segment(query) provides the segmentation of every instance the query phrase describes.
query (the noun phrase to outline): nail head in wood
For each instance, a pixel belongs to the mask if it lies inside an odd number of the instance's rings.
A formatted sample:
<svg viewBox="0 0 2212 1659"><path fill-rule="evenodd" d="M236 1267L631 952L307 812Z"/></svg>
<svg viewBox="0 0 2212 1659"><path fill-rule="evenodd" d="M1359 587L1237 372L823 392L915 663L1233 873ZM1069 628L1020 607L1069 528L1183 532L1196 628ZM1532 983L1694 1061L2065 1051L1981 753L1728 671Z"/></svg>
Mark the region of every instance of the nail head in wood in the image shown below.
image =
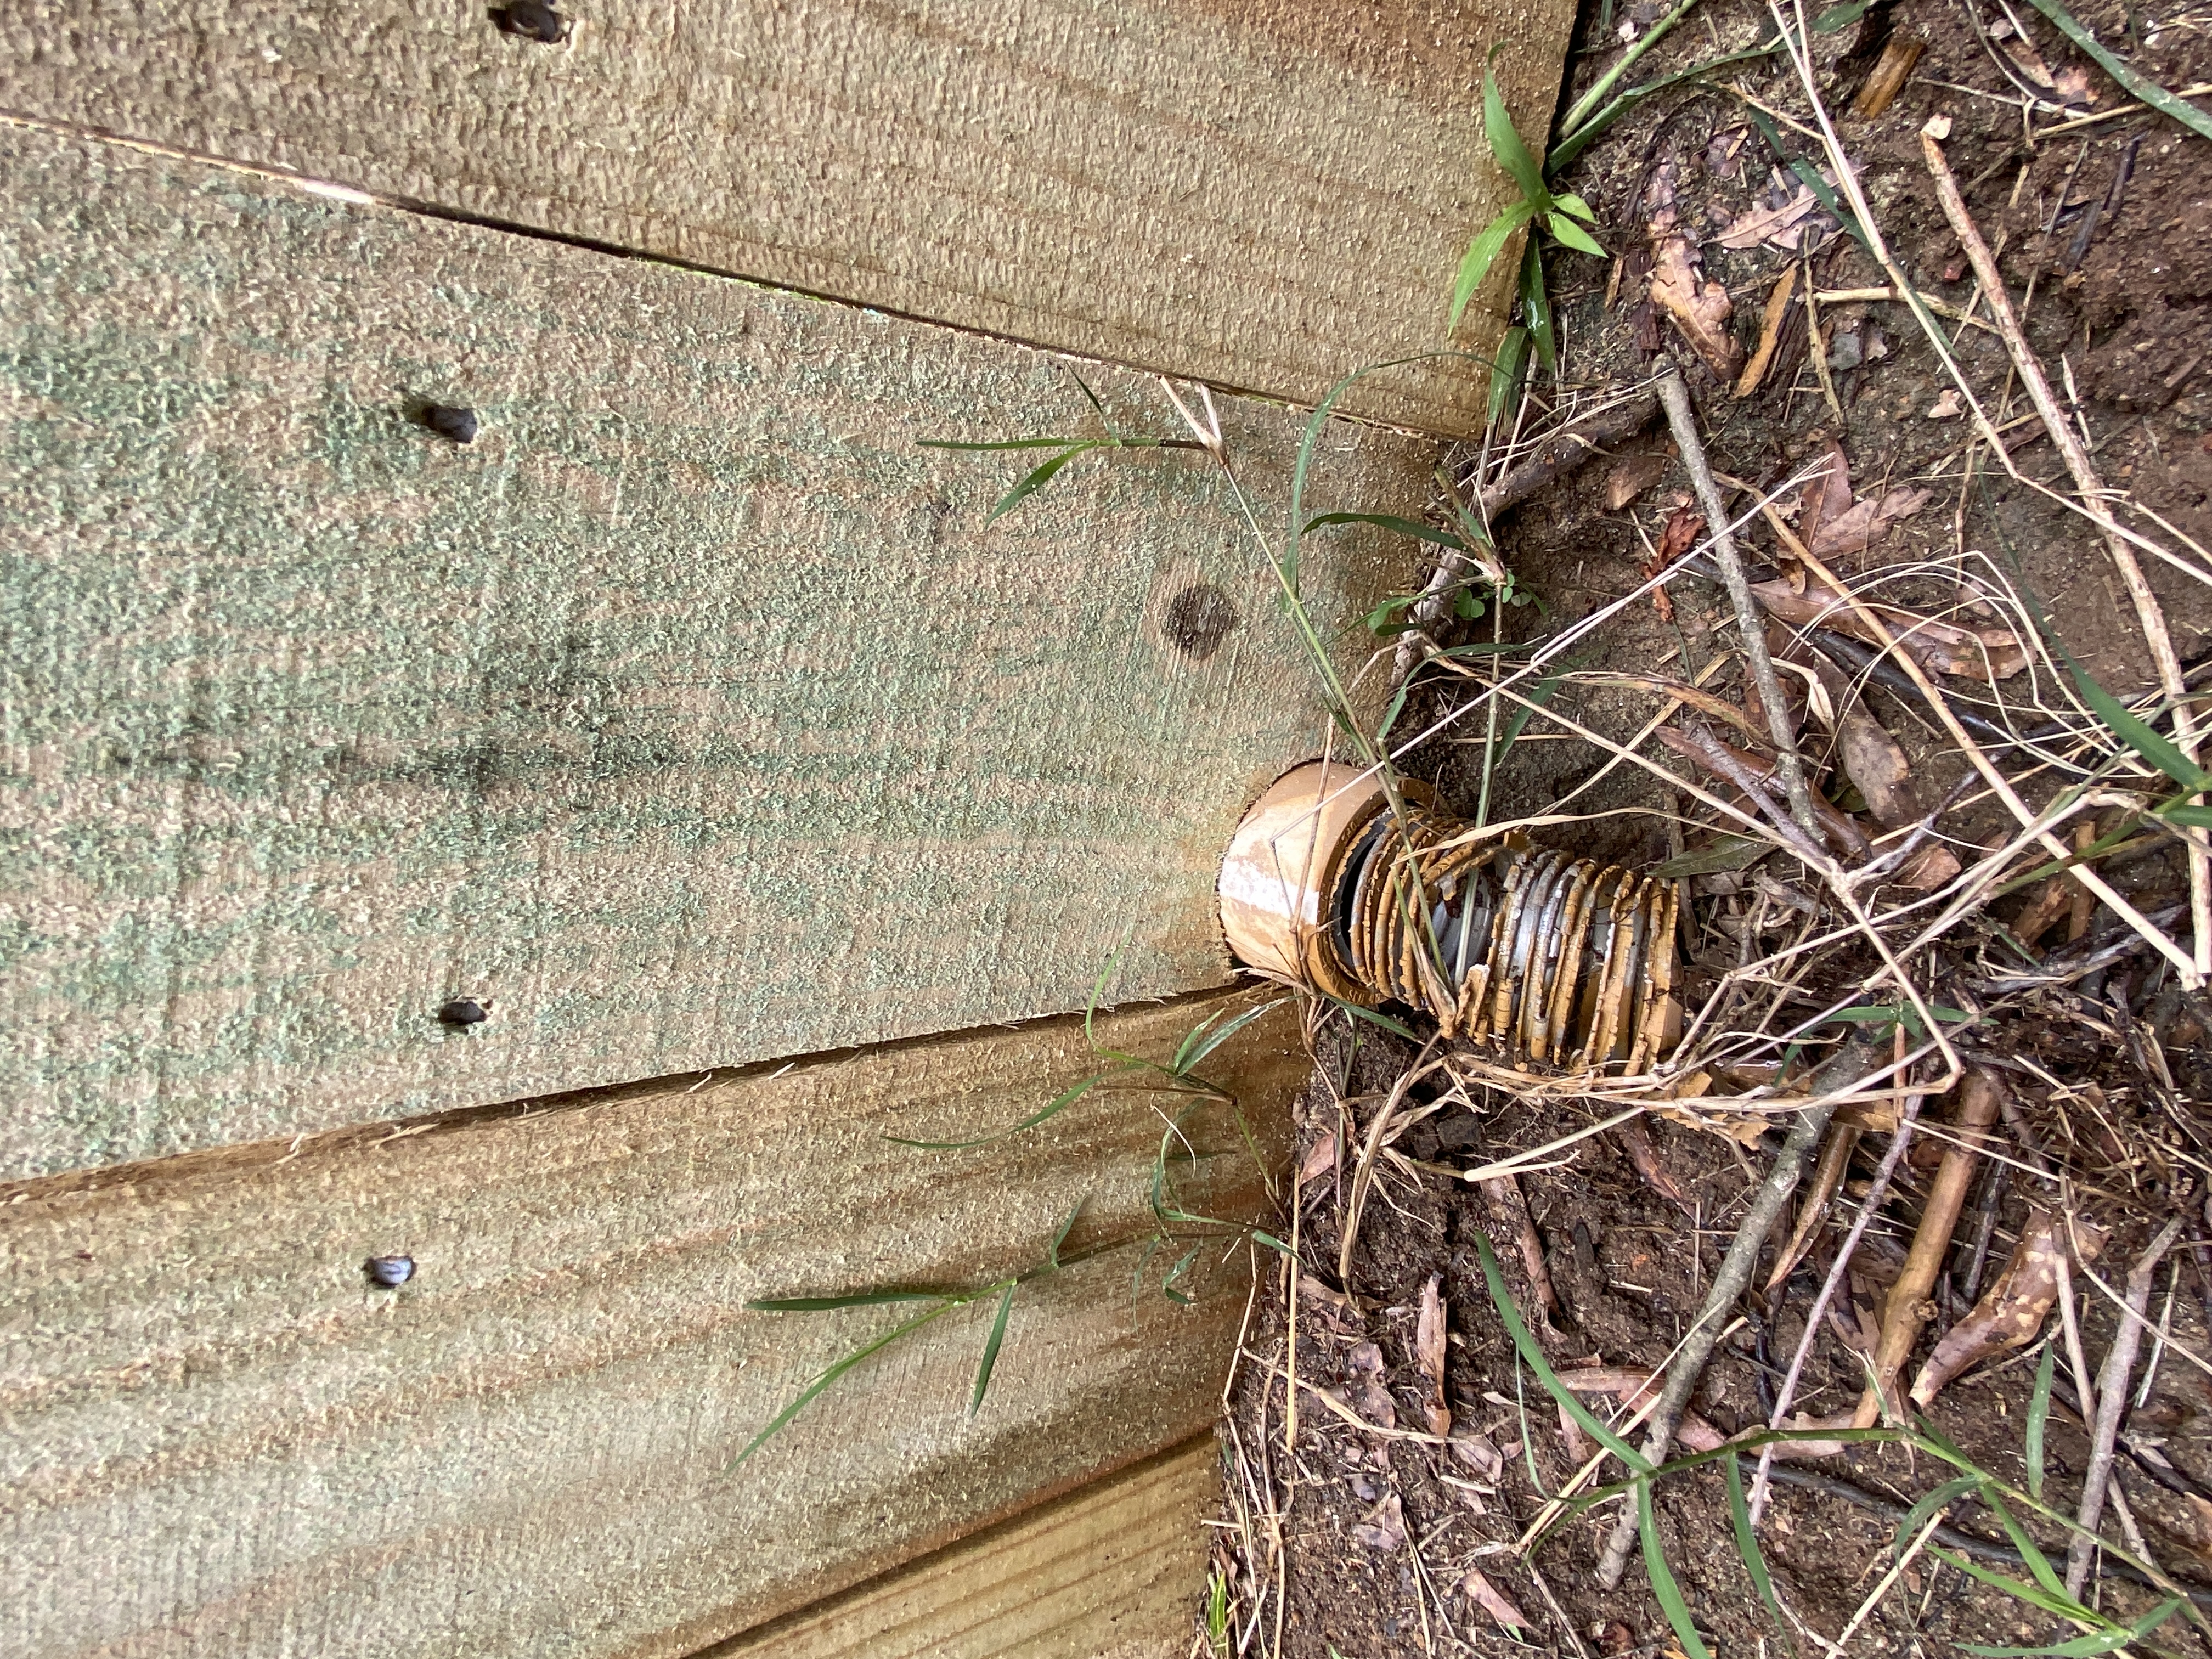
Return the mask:
<svg viewBox="0 0 2212 1659"><path fill-rule="evenodd" d="M542 0L512 0L512 3L490 9L488 15L501 33L544 44L559 44L567 38L570 24L553 6Z"/></svg>
<svg viewBox="0 0 2212 1659"><path fill-rule="evenodd" d="M411 1256L401 1255L369 1258L365 1264L366 1273L372 1284L380 1288L395 1289L406 1283L415 1275L416 1265Z"/></svg>
<svg viewBox="0 0 2212 1659"><path fill-rule="evenodd" d="M489 1018L488 1012L482 1003L473 999L460 998L448 1000L439 1007L436 1017L441 1023L450 1027L466 1028L486 1021Z"/></svg>
<svg viewBox="0 0 2212 1659"><path fill-rule="evenodd" d="M465 445L472 442L479 432L479 422L473 410L468 407L433 404L425 409L421 416L422 423L431 430L457 444Z"/></svg>

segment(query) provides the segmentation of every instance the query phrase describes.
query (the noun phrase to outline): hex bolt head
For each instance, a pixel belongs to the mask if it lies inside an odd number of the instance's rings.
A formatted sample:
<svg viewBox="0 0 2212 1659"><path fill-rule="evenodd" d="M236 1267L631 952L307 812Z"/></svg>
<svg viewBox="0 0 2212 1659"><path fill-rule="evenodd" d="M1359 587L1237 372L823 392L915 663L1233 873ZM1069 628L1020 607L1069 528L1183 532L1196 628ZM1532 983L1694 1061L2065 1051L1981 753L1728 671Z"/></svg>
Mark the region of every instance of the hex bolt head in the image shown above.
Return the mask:
<svg viewBox="0 0 2212 1659"><path fill-rule="evenodd" d="M433 404L423 410L420 417L422 424L434 432L457 444L466 445L473 441L479 431L479 423L474 410L465 406Z"/></svg>
<svg viewBox="0 0 2212 1659"><path fill-rule="evenodd" d="M464 1029L487 1021L489 1013L480 1001L469 998L456 998L445 1002L437 1010L436 1017L440 1023L451 1027Z"/></svg>
<svg viewBox="0 0 2212 1659"><path fill-rule="evenodd" d="M395 1289L408 1282L415 1274L416 1264L411 1255L400 1255L369 1258L365 1264L365 1271L371 1284L379 1288Z"/></svg>

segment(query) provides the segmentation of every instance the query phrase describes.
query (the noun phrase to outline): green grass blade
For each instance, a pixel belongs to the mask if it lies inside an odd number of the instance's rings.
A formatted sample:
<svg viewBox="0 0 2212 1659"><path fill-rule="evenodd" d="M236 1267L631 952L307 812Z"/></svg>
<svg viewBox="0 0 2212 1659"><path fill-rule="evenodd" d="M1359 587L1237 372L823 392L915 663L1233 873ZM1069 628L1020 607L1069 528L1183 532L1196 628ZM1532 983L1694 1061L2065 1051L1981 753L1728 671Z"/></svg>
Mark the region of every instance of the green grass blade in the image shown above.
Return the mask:
<svg viewBox="0 0 2212 1659"><path fill-rule="evenodd" d="M1056 1270L1061 1266L1060 1251L1087 1202L1088 1194L1084 1198L1079 1199L1055 1233L1048 1248L1048 1261L1051 1268Z"/></svg>
<svg viewBox="0 0 2212 1659"><path fill-rule="evenodd" d="M1018 1280L1010 1279L1005 1282L994 1319L980 1361L967 1413L971 1419L976 1415L985 1397L1007 1328L1011 1309Z"/></svg>
<svg viewBox="0 0 2212 1659"><path fill-rule="evenodd" d="M1635 1483L1635 1498L1644 1556L1654 1595L1688 1659L1711 1659L1699 1636L1659 1542L1651 1497L1651 1481L1647 1478Z"/></svg>
<svg viewBox="0 0 2212 1659"><path fill-rule="evenodd" d="M743 1304L747 1310L759 1311L793 1312L816 1312L910 1302L942 1300L947 1293L939 1291L892 1289L850 1295L816 1297L785 1297L750 1299Z"/></svg>
<svg viewBox="0 0 2212 1659"><path fill-rule="evenodd" d="M1596 222L1595 212L1580 196L1569 192L1556 195L1553 199L1558 210L1593 225Z"/></svg>
<svg viewBox="0 0 2212 1659"><path fill-rule="evenodd" d="M1893 1556L1901 1556L1922 1526L1937 1511L1979 1489L1983 1483L1978 1475L1960 1475L1939 1486L1918 1499L1899 1522L1893 1543Z"/></svg>
<svg viewBox="0 0 2212 1659"><path fill-rule="evenodd" d="M1571 662L1542 678L1526 696L1526 705L1519 708L1508 726L1489 764L1493 769L1502 762L1514 743L1519 738L1537 709L1547 703L1565 682L1565 675L1575 664Z"/></svg>
<svg viewBox="0 0 2212 1659"><path fill-rule="evenodd" d="M2198 790L2212 786L2212 775L2192 763L2179 748L2138 718L2068 655L2065 659L2079 692L2101 720L2136 753L2186 790Z"/></svg>
<svg viewBox="0 0 2212 1659"><path fill-rule="evenodd" d="M1762 45L1732 52L1686 67L1619 93L1578 125L1571 129L1562 125L1562 137L1547 155L1545 166L1547 176L1557 176L1597 137L1650 96L1686 82L1743 62L1772 55L1782 47L1778 37ZM1556 198L1564 206L1567 198Z"/></svg>
<svg viewBox="0 0 2212 1659"><path fill-rule="evenodd" d="M969 1139L943 1141L923 1140L887 1135L883 1138L892 1144L921 1150L945 1151L970 1149L988 1145L1040 1126L1095 1088L1135 1068L1127 1064L1096 1074L1066 1090L1039 1110L1005 1129Z"/></svg>
<svg viewBox="0 0 2212 1659"><path fill-rule="evenodd" d="M1093 441L1066 436L1040 436L1004 441L975 441L918 439L916 446L952 451L974 452L1010 451L1043 448L1057 448Z"/></svg>
<svg viewBox="0 0 2212 1659"><path fill-rule="evenodd" d="M1565 214L1554 212L1546 217L1546 226L1554 238L1563 245L1576 251L1606 258L1606 251L1589 233Z"/></svg>
<svg viewBox="0 0 2212 1659"><path fill-rule="evenodd" d="M1241 1013L1213 1029L1194 1048L1188 1041L1184 1046L1186 1053L1179 1054L1171 1075L1180 1078L1186 1075L1241 1030L1283 1004L1284 999L1276 999Z"/></svg>
<svg viewBox="0 0 2212 1659"><path fill-rule="evenodd" d="M1870 7L1873 0L1844 0L1844 3L1828 7L1815 16L1811 22L1811 28L1814 33L1834 33L1858 21Z"/></svg>
<svg viewBox="0 0 2212 1659"><path fill-rule="evenodd" d="M1661 40L1698 1L1679 0L1678 5L1652 26L1598 79L1559 123L1559 131L1566 135L1578 132L1611 94L1613 88L1638 59Z"/></svg>
<svg viewBox="0 0 2212 1659"><path fill-rule="evenodd" d="M1962 1651L1986 1659L2093 1659L2094 1656L2106 1654L2141 1638L2136 1632L2122 1626L2098 1630L2063 1643L2039 1647L1996 1647L1965 1643L1957 1644ZM2179 1601L2168 1605L2178 1607Z"/></svg>
<svg viewBox="0 0 2212 1659"><path fill-rule="evenodd" d="M1823 209L1857 240L1863 247L1871 251L1871 243L1856 215L1844 204L1809 161L1792 155L1783 143L1779 131L1771 119L1755 106L1749 106L1745 112L1774 153L1813 193Z"/></svg>
<svg viewBox="0 0 2212 1659"><path fill-rule="evenodd" d="M1773 1591L1770 1574L1751 1522L1739 1460L1733 1455L1721 1460L1727 1487L1730 1516L1739 1553L1761 1600L1779 1627L1783 1617Z"/></svg>
<svg viewBox="0 0 2212 1659"><path fill-rule="evenodd" d="M1593 1415L1559 1379L1521 1317L1500 1273L1493 1249L1485 1235L1477 1231L1474 1238L1489 1292L1522 1358L1553 1398L1584 1431L1638 1474L1650 1474L1654 1468L1640 1452Z"/></svg>
<svg viewBox="0 0 2212 1659"><path fill-rule="evenodd" d="M2157 815L2168 822L2187 827L2212 829L2212 806L2177 802L2160 808Z"/></svg>
<svg viewBox="0 0 2212 1659"><path fill-rule="evenodd" d="M1520 278L1522 317L1546 372L1557 376L1557 338L1554 315L1547 296L1540 241L1532 235L1525 247Z"/></svg>
<svg viewBox="0 0 2212 1659"><path fill-rule="evenodd" d="M1515 130L1496 82L1493 64L1498 49L1493 48L1484 74L1484 119L1486 137L1493 156L1516 184L1526 204L1539 209L1548 205L1551 198L1544 185L1540 167Z"/></svg>
<svg viewBox="0 0 2212 1659"><path fill-rule="evenodd" d="M987 525L1003 516L1039 489L1071 460L1087 452L1103 447L1098 441L1084 441L1072 446L1033 470L1002 495L985 521Z"/></svg>
<svg viewBox="0 0 2212 1659"><path fill-rule="evenodd" d="M2071 1616L2068 1609L2078 1609L2079 1604L2073 1601L2046 1555L1985 1481L1982 1487L1982 1498L2000 1522L2041 1589L2057 1601L2050 1609Z"/></svg>
<svg viewBox="0 0 2212 1659"><path fill-rule="evenodd" d="M1193 1298L1174 1288L1176 1282L1183 1276L1195 1261L1204 1246L1195 1244L1171 1267L1163 1281L1162 1292L1171 1303L1186 1307L1192 1305Z"/></svg>
<svg viewBox="0 0 2212 1659"><path fill-rule="evenodd" d="M1073 376L1098 418L1102 426L1109 436L1118 440L1119 436L1103 404L1093 390L1080 375Z"/></svg>
<svg viewBox="0 0 2212 1659"><path fill-rule="evenodd" d="M2045 1436L2050 1411L2057 1351L2054 1344L2046 1343L2038 1369L2026 1421L2024 1454L2027 1489L2031 1498L2040 1502L2045 1474Z"/></svg>
<svg viewBox="0 0 2212 1659"><path fill-rule="evenodd" d="M1972 1577L2024 1603L2060 1616L2066 1616L2066 1608L2057 1605L2039 1586L1988 1568L1931 1544L1926 1553Z"/></svg>
<svg viewBox="0 0 2212 1659"><path fill-rule="evenodd" d="M935 1307L905 1322L832 1364L821 1373L776 1415L727 1466L732 1469L744 1462L765 1443L790 1423L808 1404L858 1365L878 1352L934 1320L961 1303L946 1297Z"/></svg>
<svg viewBox="0 0 2212 1659"><path fill-rule="evenodd" d="M1533 218L1535 210L1526 201L1512 204L1492 219L1471 242L1457 270L1447 329L1456 327L1465 310L1511 235Z"/></svg>
<svg viewBox="0 0 2212 1659"><path fill-rule="evenodd" d="M1324 990L1320 994L1348 1016L1375 1025L1409 1042L1418 1044L1422 1041L1419 1036L1406 1025L1376 1011L1346 1000Z"/></svg>
<svg viewBox="0 0 2212 1659"><path fill-rule="evenodd" d="M1186 1033L1167 1069L1170 1076L1179 1076L1193 1062L1189 1058L1193 1049L1210 1027L1223 1018L1225 1010L1210 1014Z"/></svg>
<svg viewBox="0 0 2212 1659"><path fill-rule="evenodd" d="M1488 386L1487 420L1493 427L1502 424L1510 416L1520 393L1530 352L1531 333L1525 326L1509 327L1501 341Z"/></svg>
<svg viewBox="0 0 2212 1659"><path fill-rule="evenodd" d="M2096 40L2057 0L2031 0L2031 3L2134 96L2203 137L2212 139L2212 118L2165 88L2141 76Z"/></svg>
<svg viewBox="0 0 2212 1659"><path fill-rule="evenodd" d="M1363 524L1378 526L1395 533L1461 551L1469 550L1461 536L1412 520L1388 514L1350 512L1333 512L1312 516L1304 527L1309 532L1316 528L1340 524Z"/></svg>

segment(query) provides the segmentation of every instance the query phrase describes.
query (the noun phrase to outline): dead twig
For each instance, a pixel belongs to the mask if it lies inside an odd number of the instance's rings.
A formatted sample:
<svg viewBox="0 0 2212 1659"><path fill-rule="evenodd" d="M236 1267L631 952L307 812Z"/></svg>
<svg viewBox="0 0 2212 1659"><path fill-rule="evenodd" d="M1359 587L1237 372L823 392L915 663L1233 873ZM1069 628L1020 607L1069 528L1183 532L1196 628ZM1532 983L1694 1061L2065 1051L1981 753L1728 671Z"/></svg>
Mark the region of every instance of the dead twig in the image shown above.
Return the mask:
<svg viewBox="0 0 2212 1659"><path fill-rule="evenodd" d="M1981 1139L1999 1116L1999 1085L1985 1067L1970 1069L1960 1090L1954 1124L1960 1138L1945 1151L1905 1263L1888 1296L1873 1367L1873 1379L1855 1414L1854 1427L1871 1427L1885 1414L1905 1419L1898 1386L1903 1367L1932 1308L1928 1299L1948 1248L1978 1164Z"/></svg>
<svg viewBox="0 0 2212 1659"><path fill-rule="evenodd" d="M1938 140L1948 133L1948 123L1939 118L1921 131L1922 150L1944 213L1972 266L2015 368L2079 492L2081 507L2101 532L2109 555L2132 602L2162 690L2172 700L2175 744L2194 761L2198 749L2197 717L2187 699L2187 685L2160 604L2106 502L2106 494L2075 426L2069 421L2021 326L1995 259L1968 212ZM2188 836L2196 981L2212 973L2212 863L2201 832ZM1984 435L1992 443L1998 442L1992 430Z"/></svg>
<svg viewBox="0 0 2212 1659"><path fill-rule="evenodd" d="M1663 1462L1677 1425L1721 1332L1725 1315L1750 1284L1759 1253L1776 1217L1792 1194L1837 1109L1835 1103L1821 1097L1846 1093L1893 1063L1875 1042L1861 1037L1851 1042L1814 1075L1814 1099L1803 1109L1715 1274L1714 1283L1668 1376L1642 1450L1653 1465ZM1618 1587L1638 1531L1637 1511L1627 1507L1608 1539L1597 1571L1600 1582L1607 1590Z"/></svg>
<svg viewBox="0 0 2212 1659"><path fill-rule="evenodd" d="M2113 1466L2115 1444L2156 1267L2182 1231L2182 1220L2171 1219L2129 1270L2125 1304L2135 1317L2123 1319L2098 1380L2096 1413L2091 1454L2077 1518L2082 1529L2074 1534L2069 1550L2067 1583L2069 1595L2079 1596L2085 1583L2095 1547L2093 1538L2102 1511Z"/></svg>
<svg viewBox="0 0 2212 1659"><path fill-rule="evenodd" d="M1769 1426L1784 1428L1796 1389L1830 1303L1843 1282L1858 1244L1887 1197L1893 1176L1910 1145L1923 1097L1916 1093L1903 1103L1891 1143L1860 1203L1859 1212L1844 1239L1805 1322L1803 1333L1778 1394ZM1771 1445L1763 1448L1747 1504L1754 1525L1762 1514L1775 1451Z"/></svg>
<svg viewBox="0 0 2212 1659"><path fill-rule="evenodd" d="M1722 573L1737 620L1744 653L1766 713L1791 817L1807 836L1816 840L1820 833L1803 767L1789 721L1788 708L1765 642L1764 615L1754 599L1729 526L1729 516L1697 428L1686 387L1671 359L1663 356L1656 361L1656 385L1684 464L1712 533L1711 554Z"/></svg>

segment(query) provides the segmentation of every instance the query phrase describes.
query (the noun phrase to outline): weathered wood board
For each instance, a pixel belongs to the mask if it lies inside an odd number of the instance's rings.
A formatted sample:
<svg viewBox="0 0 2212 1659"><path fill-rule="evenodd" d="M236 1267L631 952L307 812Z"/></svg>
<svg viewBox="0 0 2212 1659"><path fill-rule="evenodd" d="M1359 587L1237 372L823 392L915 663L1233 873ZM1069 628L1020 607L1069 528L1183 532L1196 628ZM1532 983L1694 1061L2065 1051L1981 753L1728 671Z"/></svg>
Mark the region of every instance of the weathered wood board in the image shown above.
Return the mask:
<svg viewBox="0 0 2212 1659"><path fill-rule="evenodd" d="M849 1592L697 1655L697 1659L1188 1659L1194 1607L1205 1577L1209 1543L1202 1523L1219 1504L1222 1456L1211 1433L1148 1462L1098 1482Z"/></svg>
<svg viewBox="0 0 2212 1659"><path fill-rule="evenodd" d="M1389 0L1358 9L1224 0L940 0L936 4L649 5L633 0L562 0L567 38L554 46L501 32L483 0L14 0L0 10L0 106L26 114L307 176L1309 404L1353 368L1441 349L1450 280L1468 238L1511 198L1481 135L1480 82L1492 46L1521 131L1547 131L1573 10L1571 0ZM1481 429L1483 374L1473 362L1445 360L1398 368L1354 390L1349 409L1455 436ZM1457 344L1486 351L1497 334L1496 310L1468 324ZM1492 286L1502 305L1511 260Z"/></svg>
<svg viewBox="0 0 2212 1659"><path fill-rule="evenodd" d="M1078 1020L1060 1020L750 1074L434 1120L398 1133L387 1125L20 1184L0 1205L0 1539L12 1592L0 1600L0 1650L16 1658L275 1654L678 1656L762 1625L1186 1441L1209 1428L1247 1297L1247 1246L1233 1239L1200 1252L1177 1307L1159 1289L1181 1247L1146 1254L1147 1194L1164 1119L1191 1097L1093 1091L1036 1131L963 1152L921 1152L879 1137L953 1138L1008 1125L1097 1069ZM807 1315L744 1311L747 1298L919 1285L973 1287L1036 1264L1079 1200L1070 1255L1104 1251L1024 1286L981 1411L964 1415L990 1306L964 1308L872 1358L737 1468L731 1460L817 1370L912 1310L901 1305ZM1202 1069L1236 1094L1268 1161L1279 1164L1305 1062L1286 1006L1239 1031ZM1184 1122L1196 1158L1176 1164L1174 1193L1206 1213L1251 1217L1265 1207L1259 1166L1225 1109L1209 1106ZM1246 992L1105 1018L1101 1041L1162 1058L1199 1017L1251 999ZM370 1287L364 1259L406 1252L417 1271L396 1291Z"/></svg>
<svg viewBox="0 0 2212 1659"><path fill-rule="evenodd" d="M0 128L0 982L1 1179L1079 1009L1118 949L1121 998L1166 994L1228 981L1211 894L1221 848L1248 800L1319 741L1320 701L1267 572L1203 455L1147 450L1088 456L995 526L988 510L1035 453L979 457L918 448L917 437L1097 430L1064 358L689 271L303 192L285 182L22 128ZM1423 499L1430 445L1348 424L1328 434L1310 505L1406 510ZM1360 532L1310 542L1306 586L1325 634L1359 651L1356 617L1410 570L1410 550ZM1222 412L1249 488L1282 484L1304 422L1285 410L1234 400ZM1133 430L1177 430L1149 380L1112 371L1098 388ZM464 447L409 419L422 399L473 408L481 433ZM491 1018L458 1028L436 1012L465 997Z"/></svg>

